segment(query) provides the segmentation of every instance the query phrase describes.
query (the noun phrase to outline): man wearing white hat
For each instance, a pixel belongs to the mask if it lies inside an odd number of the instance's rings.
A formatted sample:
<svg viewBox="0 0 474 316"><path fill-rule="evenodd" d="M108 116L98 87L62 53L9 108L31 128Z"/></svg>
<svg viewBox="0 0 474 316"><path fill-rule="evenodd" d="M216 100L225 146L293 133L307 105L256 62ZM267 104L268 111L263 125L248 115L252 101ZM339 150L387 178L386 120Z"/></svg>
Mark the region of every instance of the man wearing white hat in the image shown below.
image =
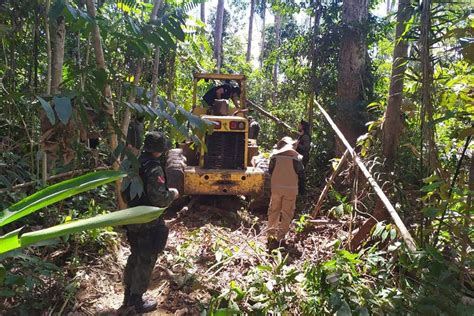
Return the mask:
<svg viewBox="0 0 474 316"><path fill-rule="evenodd" d="M296 141L289 137L283 137L276 145L270 160L269 171L271 175L271 198L268 213L268 248L270 251L281 245L289 229L294 213L296 206L296 198L298 194L304 188L299 188L298 183L304 184L304 181L297 181L304 177L304 168L302 162L302 157L294 148Z"/></svg>

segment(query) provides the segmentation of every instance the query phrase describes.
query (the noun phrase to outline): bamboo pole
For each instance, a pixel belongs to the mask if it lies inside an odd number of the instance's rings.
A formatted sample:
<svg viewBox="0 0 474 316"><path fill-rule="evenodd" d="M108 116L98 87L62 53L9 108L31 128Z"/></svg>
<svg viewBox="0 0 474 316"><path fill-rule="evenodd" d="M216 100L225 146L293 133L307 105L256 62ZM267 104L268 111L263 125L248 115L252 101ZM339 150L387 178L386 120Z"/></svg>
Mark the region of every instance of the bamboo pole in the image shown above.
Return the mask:
<svg viewBox="0 0 474 316"><path fill-rule="evenodd" d="M336 177L339 173L342 167L349 156L349 152L350 151L346 150L337 165L334 171L331 175L326 184L318 199L317 203L314 208L311 215L314 218L318 216L322 206L323 202L329 191L329 189L334 181Z"/></svg>
<svg viewBox="0 0 474 316"><path fill-rule="evenodd" d="M416 252L416 245L414 240L401 219L393 206L383 191L369 172L364 164L358 156L345 137L326 111L322 107L315 99L315 103L346 148L349 153L364 175L380 199L383 203L398 229L400 234L406 245L408 249L412 252Z"/></svg>

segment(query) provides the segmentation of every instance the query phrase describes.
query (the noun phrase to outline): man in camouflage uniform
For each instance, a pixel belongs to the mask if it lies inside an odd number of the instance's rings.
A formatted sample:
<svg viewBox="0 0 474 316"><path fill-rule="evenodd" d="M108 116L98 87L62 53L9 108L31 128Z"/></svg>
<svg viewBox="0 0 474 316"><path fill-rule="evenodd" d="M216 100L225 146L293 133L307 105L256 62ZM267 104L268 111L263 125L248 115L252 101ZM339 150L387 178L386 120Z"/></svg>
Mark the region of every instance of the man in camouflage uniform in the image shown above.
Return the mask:
<svg viewBox="0 0 474 316"><path fill-rule="evenodd" d="M131 253L127 262L124 273L124 283L125 289L124 308L134 307L137 313L143 313L155 310L157 305L156 301L152 300L145 300L141 297L146 292L154 266L156 262L158 254L164 250L167 240L168 234L168 230L162 218L161 218L145 224L126 225L127 237L130 244ZM176 189L167 189L165 174L160 164L159 157L168 150L171 146L170 142L159 132L151 132L146 135L144 142L143 150L139 157L140 167L139 173L144 185L144 191L141 196L137 196L132 199L125 197L130 207L141 206L149 206L166 207L179 195ZM130 194L130 192L125 191L124 194Z"/></svg>

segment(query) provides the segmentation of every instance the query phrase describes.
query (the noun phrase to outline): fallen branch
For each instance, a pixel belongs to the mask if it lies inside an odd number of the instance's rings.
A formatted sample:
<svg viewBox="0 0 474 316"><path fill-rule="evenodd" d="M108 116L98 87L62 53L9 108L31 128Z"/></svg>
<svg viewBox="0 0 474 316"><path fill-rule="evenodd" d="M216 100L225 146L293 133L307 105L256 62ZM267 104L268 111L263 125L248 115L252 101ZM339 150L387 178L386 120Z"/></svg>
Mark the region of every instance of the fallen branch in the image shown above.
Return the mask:
<svg viewBox="0 0 474 316"><path fill-rule="evenodd" d="M406 244L407 248L412 252L416 251L416 245L414 240L403 222L383 191L380 187L367 169L365 165L361 160L337 126L326 111L322 107L317 101L315 101L319 109L328 122L344 145L374 190L380 199L383 203L398 229L402 238Z"/></svg>
<svg viewBox="0 0 474 316"><path fill-rule="evenodd" d="M342 167L347 159L349 155L349 151L347 150L346 150L340 160L334 171L331 175L326 184L323 190L320 195L316 205L311 215L314 218L318 216L324 200L329 191L329 189L334 181L336 177L339 173Z"/></svg>

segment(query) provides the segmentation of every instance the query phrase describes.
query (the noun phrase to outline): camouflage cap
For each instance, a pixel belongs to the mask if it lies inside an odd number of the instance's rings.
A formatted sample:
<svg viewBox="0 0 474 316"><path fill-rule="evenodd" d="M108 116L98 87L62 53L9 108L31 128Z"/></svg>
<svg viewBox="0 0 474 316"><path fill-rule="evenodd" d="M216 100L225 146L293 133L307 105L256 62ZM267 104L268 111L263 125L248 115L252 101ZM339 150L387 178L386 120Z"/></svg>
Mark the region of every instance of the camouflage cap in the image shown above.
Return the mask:
<svg viewBox="0 0 474 316"><path fill-rule="evenodd" d="M171 148L171 142L160 132L153 131L155 132L150 132L146 134L144 142L143 149L146 152L161 152L161 153L165 152Z"/></svg>

